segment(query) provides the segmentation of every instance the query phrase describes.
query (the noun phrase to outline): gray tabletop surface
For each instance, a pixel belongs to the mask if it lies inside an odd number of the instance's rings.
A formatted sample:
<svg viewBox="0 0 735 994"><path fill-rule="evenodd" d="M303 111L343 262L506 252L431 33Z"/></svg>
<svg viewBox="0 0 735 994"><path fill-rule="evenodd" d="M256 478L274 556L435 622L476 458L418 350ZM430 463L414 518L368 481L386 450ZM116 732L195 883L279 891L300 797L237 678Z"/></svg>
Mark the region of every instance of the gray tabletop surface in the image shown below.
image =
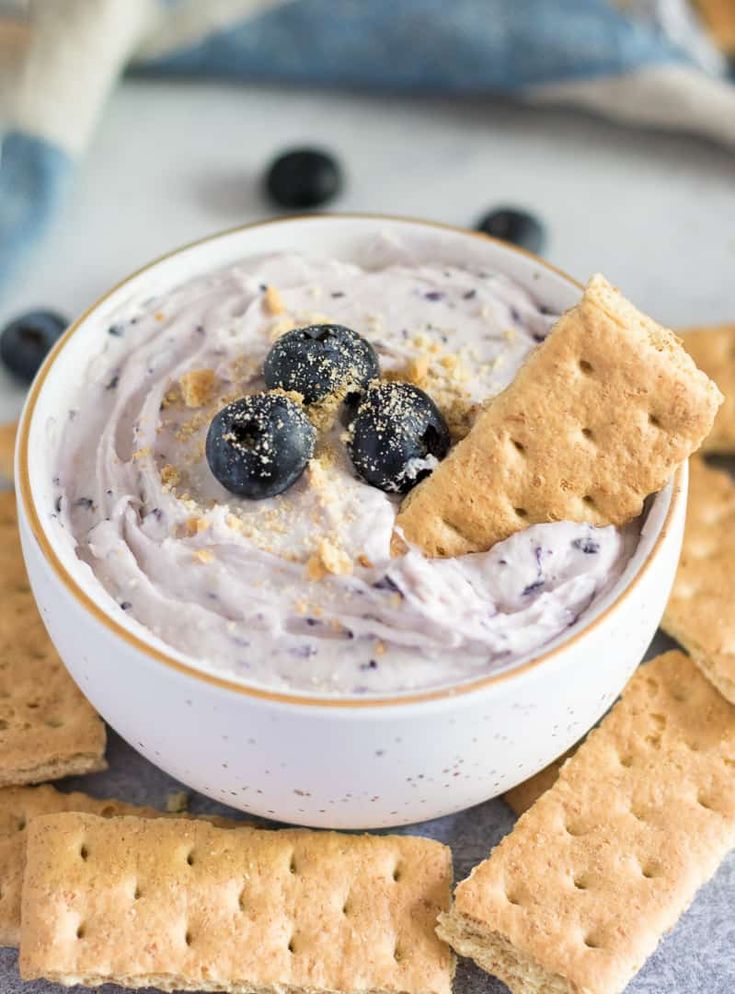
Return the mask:
<svg viewBox="0 0 735 994"><path fill-rule="evenodd" d="M735 858L734 853L720 868L712 881L703 888L671 934L664 938L657 951L626 990L628 994L733 994L735 986ZM111 731L108 750L109 770L84 778L71 778L58 785L64 789L81 789L100 797L115 797L136 803L164 807L170 793L183 787L139 755ZM394 831L420 834L436 838L452 847L456 879L462 879L512 827L514 817L502 800L493 800L464 812ZM18 976L15 950L0 950L0 993L9 994L59 994L64 988L40 981L23 985ZM455 983L455 994L506 994L505 986L467 962L461 962ZM233 813L228 809L200 795L190 793L188 807L191 812ZM649 652L650 656L669 647L671 643L662 635L658 635ZM119 988L107 986L101 990L111 993Z"/></svg>

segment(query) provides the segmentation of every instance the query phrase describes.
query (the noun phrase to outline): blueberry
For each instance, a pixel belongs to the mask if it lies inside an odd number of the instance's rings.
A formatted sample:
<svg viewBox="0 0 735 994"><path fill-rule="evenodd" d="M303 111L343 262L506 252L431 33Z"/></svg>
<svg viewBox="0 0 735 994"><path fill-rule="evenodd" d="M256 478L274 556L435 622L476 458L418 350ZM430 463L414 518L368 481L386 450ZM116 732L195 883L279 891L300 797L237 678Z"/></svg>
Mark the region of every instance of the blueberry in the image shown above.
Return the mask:
<svg viewBox="0 0 735 994"><path fill-rule="evenodd" d="M266 176L266 188L269 196L277 205L287 208L308 208L324 205L335 197L342 187L342 174L338 163L333 156L320 150L304 148L291 150L280 155L270 163Z"/></svg>
<svg viewBox="0 0 735 994"><path fill-rule="evenodd" d="M381 382L371 384L364 395L350 428L351 437L348 447L355 470L369 484L388 492L405 493L433 471L437 460L443 459L450 447L450 436L445 420L436 405L424 391L410 384L401 382Z"/></svg>
<svg viewBox="0 0 735 994"><path fill-rule="evenodd" d="M26 313L18 317L5 326L0 335L0 357L6 368L20 380L30 383L50 349L65 329L68 323L63 317L52 311L40 310Z"/></svg>
<svg viewBox="0 0 735 994"><path fill-rule="evenodd" d="M213 475L230 493L253 499L263 499L281 493L293 484L302 473L314 451L316 432L300 406L285 396L275 393L261 393L243 397L227 405L212 419L206 441L206 458Z"/></svg>
<svg viewBox="0 0 735 994"><path fill-rule="evenodd" d="M499 239L515 244L532 252L538 254L542 252L545 242L545 232L543 224L539 219L525 211L511 208L503 208L491 212L482 217L476 226L476 230Z"/></svg>
<svg viewBox="0 0 735 994"><path fill-rule="evenodd" d="M316 402L331 394L342 392L346 395L361 392L371 380L378 378L380 374L378 357L371 345L355 331L340 325L323 324L294 329L280 337L269 352L264 365L265 384L271 389L279 387L287 391L296 391L301 394L307 404Z"/></svg>

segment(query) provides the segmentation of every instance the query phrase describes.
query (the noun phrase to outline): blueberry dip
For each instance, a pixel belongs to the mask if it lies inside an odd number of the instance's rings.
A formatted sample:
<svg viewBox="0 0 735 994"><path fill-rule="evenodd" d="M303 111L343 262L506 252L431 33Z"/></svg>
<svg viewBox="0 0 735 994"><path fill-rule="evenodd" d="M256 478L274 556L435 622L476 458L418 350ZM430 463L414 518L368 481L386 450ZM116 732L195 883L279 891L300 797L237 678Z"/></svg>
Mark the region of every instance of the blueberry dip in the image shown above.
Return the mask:
<svg viewBox="0 0 735 994"><path fill-rule="evenodd" d="M194 280L158 298L129 304L113 318L87 368L82 394L73 397L61 432L53 508L54 528L64 529L101 587L100 598L144 636L150 632L203 668L259 687L347 696L413 692L477 678L524 659L567 630L619 576L638 540L639 526L597 528L566 522L532 526L483 553L432 561L413 549L391 556L391 538L401 497L468 431L481 404L504 388L529 352L547 335L555 319L520 286L496 272L428 265L394 255L381 264L379 250L371 269L329 259L282 253L254 258ZM323 327L353 330L363 342L359 381L342 390L316 387L312 404L293 386L288 348L274 346L297 329ZM252 432L258 433L257 469L268 468L254 489L241 455ZM370 420L385 399L408 420ZM325 350L350 338L332 331L321 340ZM418 432L433 445L411 456ZM394 465L382 456L389 446L401 457Z"/></svg>

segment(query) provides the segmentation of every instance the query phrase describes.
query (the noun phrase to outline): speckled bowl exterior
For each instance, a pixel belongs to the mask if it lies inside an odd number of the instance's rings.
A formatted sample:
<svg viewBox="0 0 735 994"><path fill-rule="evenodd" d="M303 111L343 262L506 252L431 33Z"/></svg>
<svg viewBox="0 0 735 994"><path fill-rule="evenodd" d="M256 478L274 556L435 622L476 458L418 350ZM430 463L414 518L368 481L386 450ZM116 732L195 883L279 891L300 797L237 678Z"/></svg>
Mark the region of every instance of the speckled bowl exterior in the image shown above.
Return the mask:
<svg viewBox="0 0 735 994"><path fill-rule="evenodd" d="M48 359L31 390L22 419L16 461L21 538L31 583L49 632L74 679L110 725L152 762L194 789L244 811L296 824L338 828L375 828L422 821L468 807L499 794L538 771L579 739L612 703L642 657L664 611L679 555L685 512L686 466L651 503L639 547L616 585L578 624L534 657L522 660L510 670L450 688L385 699L311 697L248 687L167 646L133 620L108 613L109 596L75 553L72 543L52 536L47 526L52 503L53 451L47 440L47 425L65 411L65 396L83 373L95 339L124 300L158 294L200 273L263 252L290 249L314 251L369 265L377 235L400 236L403 243L421 245L438 263L481 264L515 278L547 306L560 311L577 301L581 289L573 280L526 252L471 233L423 222L368 216L312 216L265 223L225 233L181 249L135 274L94 304L65 335Z"/></svg>

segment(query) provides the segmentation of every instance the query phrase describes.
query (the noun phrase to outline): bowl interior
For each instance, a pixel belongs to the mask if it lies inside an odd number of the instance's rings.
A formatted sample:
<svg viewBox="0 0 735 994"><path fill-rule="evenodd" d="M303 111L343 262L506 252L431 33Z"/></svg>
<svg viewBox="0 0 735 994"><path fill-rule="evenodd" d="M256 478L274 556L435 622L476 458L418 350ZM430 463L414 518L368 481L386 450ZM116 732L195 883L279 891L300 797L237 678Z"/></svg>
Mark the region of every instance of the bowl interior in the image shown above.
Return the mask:
<svg viewBox="0 0 735 994"><path fill-rule="evenodd" d="M26 404L18 468L22 493L30 499L29 518L36 533L40 529L69 585L79 589L104 611L112 627L125 630L158 652L193 669L208 670L207 665L172 648L130 617L120 619L113 600L86 565L77 558L70 535L55 522L54 511L54 459L71 400L82 390L86 366L120 309L132 308L151 297L163 294L193 277L263 253L289 250L352 262L367 268L386 265L386 245L396 244L396 258L406 261L406 247L415 261L441 265L478 266L503 273L521 284L542 304L559 313L575 304L581 289L571 278L526 252L470 232L410 220L364 216L313 216L305 218L290 218L226 232L176 251L126 279L93 305L57 344L36 380ZM651 503L638 547L617 583L583 617L581 624L573 627L543 649L543 655L589 623L613 603L650 556L669 510L673 489L672 482ZM514 661L513 669L526 661L528 657Z"/></svg>

